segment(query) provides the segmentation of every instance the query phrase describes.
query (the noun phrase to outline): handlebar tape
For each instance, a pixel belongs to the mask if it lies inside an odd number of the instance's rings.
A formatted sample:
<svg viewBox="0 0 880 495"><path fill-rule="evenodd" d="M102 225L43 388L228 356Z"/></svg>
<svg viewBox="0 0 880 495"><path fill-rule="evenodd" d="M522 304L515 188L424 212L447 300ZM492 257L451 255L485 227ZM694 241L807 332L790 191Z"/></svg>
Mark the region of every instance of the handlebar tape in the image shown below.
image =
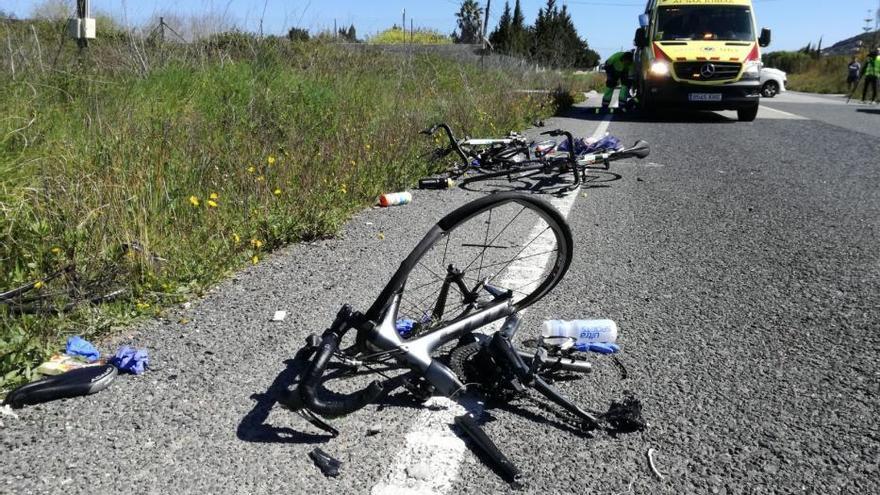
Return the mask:
<svg viewBox="0 0 880 495"><path fill-rule="evenodd" d="M326 367L333 353L339 346L340 337L335 331L325 331L316 357L312 360L304 374L298 390L304 405L311 411L324 416L333 417L347 415L362 408L382 395L385 390L380 382L374 381L365 389L349 394L339 394L333 393L333 398L323 399L318 396L318 388Z"/></svg>

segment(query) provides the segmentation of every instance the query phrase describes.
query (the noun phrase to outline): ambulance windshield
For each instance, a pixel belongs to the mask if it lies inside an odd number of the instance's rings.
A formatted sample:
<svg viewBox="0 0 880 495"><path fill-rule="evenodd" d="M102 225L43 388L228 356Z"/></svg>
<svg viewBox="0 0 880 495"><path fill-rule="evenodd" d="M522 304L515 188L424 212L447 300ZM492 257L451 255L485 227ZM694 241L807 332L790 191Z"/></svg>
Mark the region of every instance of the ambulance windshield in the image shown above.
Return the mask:
<svg viewBox="0 0 880 495"><path fill-rule="evenodd" d="M655 41L689 40L718 41L755 41L751 11L749 7L719 6L676 6L659 8L656 28Z"/></svg>

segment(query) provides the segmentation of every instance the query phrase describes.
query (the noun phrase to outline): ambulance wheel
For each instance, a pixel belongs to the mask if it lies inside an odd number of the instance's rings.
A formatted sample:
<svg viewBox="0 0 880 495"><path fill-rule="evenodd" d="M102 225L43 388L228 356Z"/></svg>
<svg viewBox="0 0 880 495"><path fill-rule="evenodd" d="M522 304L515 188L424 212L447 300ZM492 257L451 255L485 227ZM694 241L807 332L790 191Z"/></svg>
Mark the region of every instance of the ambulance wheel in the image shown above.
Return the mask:
<svg viewBox="0 0 880 495"><path fill-rule="evenodd" d="M737 114L739 122L751 122L755 120L757 116L759 109L759 104L757 103L753 105L748 107L737 109Z"/></svg>

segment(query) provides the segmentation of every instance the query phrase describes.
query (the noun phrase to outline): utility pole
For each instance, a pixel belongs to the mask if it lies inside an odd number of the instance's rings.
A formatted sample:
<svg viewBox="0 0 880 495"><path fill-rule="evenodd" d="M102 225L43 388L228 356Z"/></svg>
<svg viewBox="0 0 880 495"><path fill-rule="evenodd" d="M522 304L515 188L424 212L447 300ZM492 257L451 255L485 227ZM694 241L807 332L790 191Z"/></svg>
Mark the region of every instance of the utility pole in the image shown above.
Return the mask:
<svg viewBox="0 0 880 495"><path fill-rule="evenodd" d="M414 21L412 17L410 19L410 43L414 43Z"/></svg>
<svg viewBox="0 0 880 495"><path fill-rule="evenodd" d="M163 45L165 41L165 26L164 17L160 17L160 23L159 25L160 41Z"/></svg>
<svg viewBox="0 0 880 495"><path fill-rule="evenodd" d="M77 0L77 17L69 19L68 24L68 32L71 37L77 40L77 44L81 51L88 47L88 40L95 38L95 19L89 16L90 10L90 0Z"/></svg>

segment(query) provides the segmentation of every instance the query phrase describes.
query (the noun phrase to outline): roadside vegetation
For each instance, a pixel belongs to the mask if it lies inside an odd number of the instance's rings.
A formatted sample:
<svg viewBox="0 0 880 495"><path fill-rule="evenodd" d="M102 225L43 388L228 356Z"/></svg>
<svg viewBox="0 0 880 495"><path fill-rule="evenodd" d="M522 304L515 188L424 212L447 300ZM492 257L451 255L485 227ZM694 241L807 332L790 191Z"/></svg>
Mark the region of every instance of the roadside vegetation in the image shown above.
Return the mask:
<svg viewBox="0 0 880 495"><path fill-rule="evenodd" d="M439 44L452 44L453 41L451 37L429 29L404 30L396 26L393 27L368 38L367 42L373 44L401 44L405 43L434 45Z"/></svg>
<svg viewBox="0 0 880 495"><path fill-rule="evenodd" d="M853 56L836 55L832 56L821 55L818 50L807 47L798 51L781 51L768 53L763 56L763 60L766 66L780 69L788 73L788 89L807 92L830 94L848 94L850 91L846 81L847 75L847 68ZM861 53L856 58L863 64L867 53Z"/></svg>
<svg viewBox="0 0 880 495"><path fill-rule="evenodd" d="M31 377L33 368L74 333L94 339L137 318L163 315L169 306L195 297L235 269L262 261L268 252L288 243L334 235L352 213L375 202L377 194L404 189L433 169L426 156L434 146L416 131L442 120L471 135L491 135L527 126L532 120L553 114L567 98L518 93L517 89L542 87L571 95L575 80L552 73L528 74L491 71L429 55L393 56L341 47L321 40L301 41L236 32L220 34L189 43L159 43L155 37L133 36L124 31L97 39L81 54L63 34L63 25L49 22L0 21L0 38L7 49L0 58L0 293L24 285L32 288L0 305L0 393Z"/></svg>

